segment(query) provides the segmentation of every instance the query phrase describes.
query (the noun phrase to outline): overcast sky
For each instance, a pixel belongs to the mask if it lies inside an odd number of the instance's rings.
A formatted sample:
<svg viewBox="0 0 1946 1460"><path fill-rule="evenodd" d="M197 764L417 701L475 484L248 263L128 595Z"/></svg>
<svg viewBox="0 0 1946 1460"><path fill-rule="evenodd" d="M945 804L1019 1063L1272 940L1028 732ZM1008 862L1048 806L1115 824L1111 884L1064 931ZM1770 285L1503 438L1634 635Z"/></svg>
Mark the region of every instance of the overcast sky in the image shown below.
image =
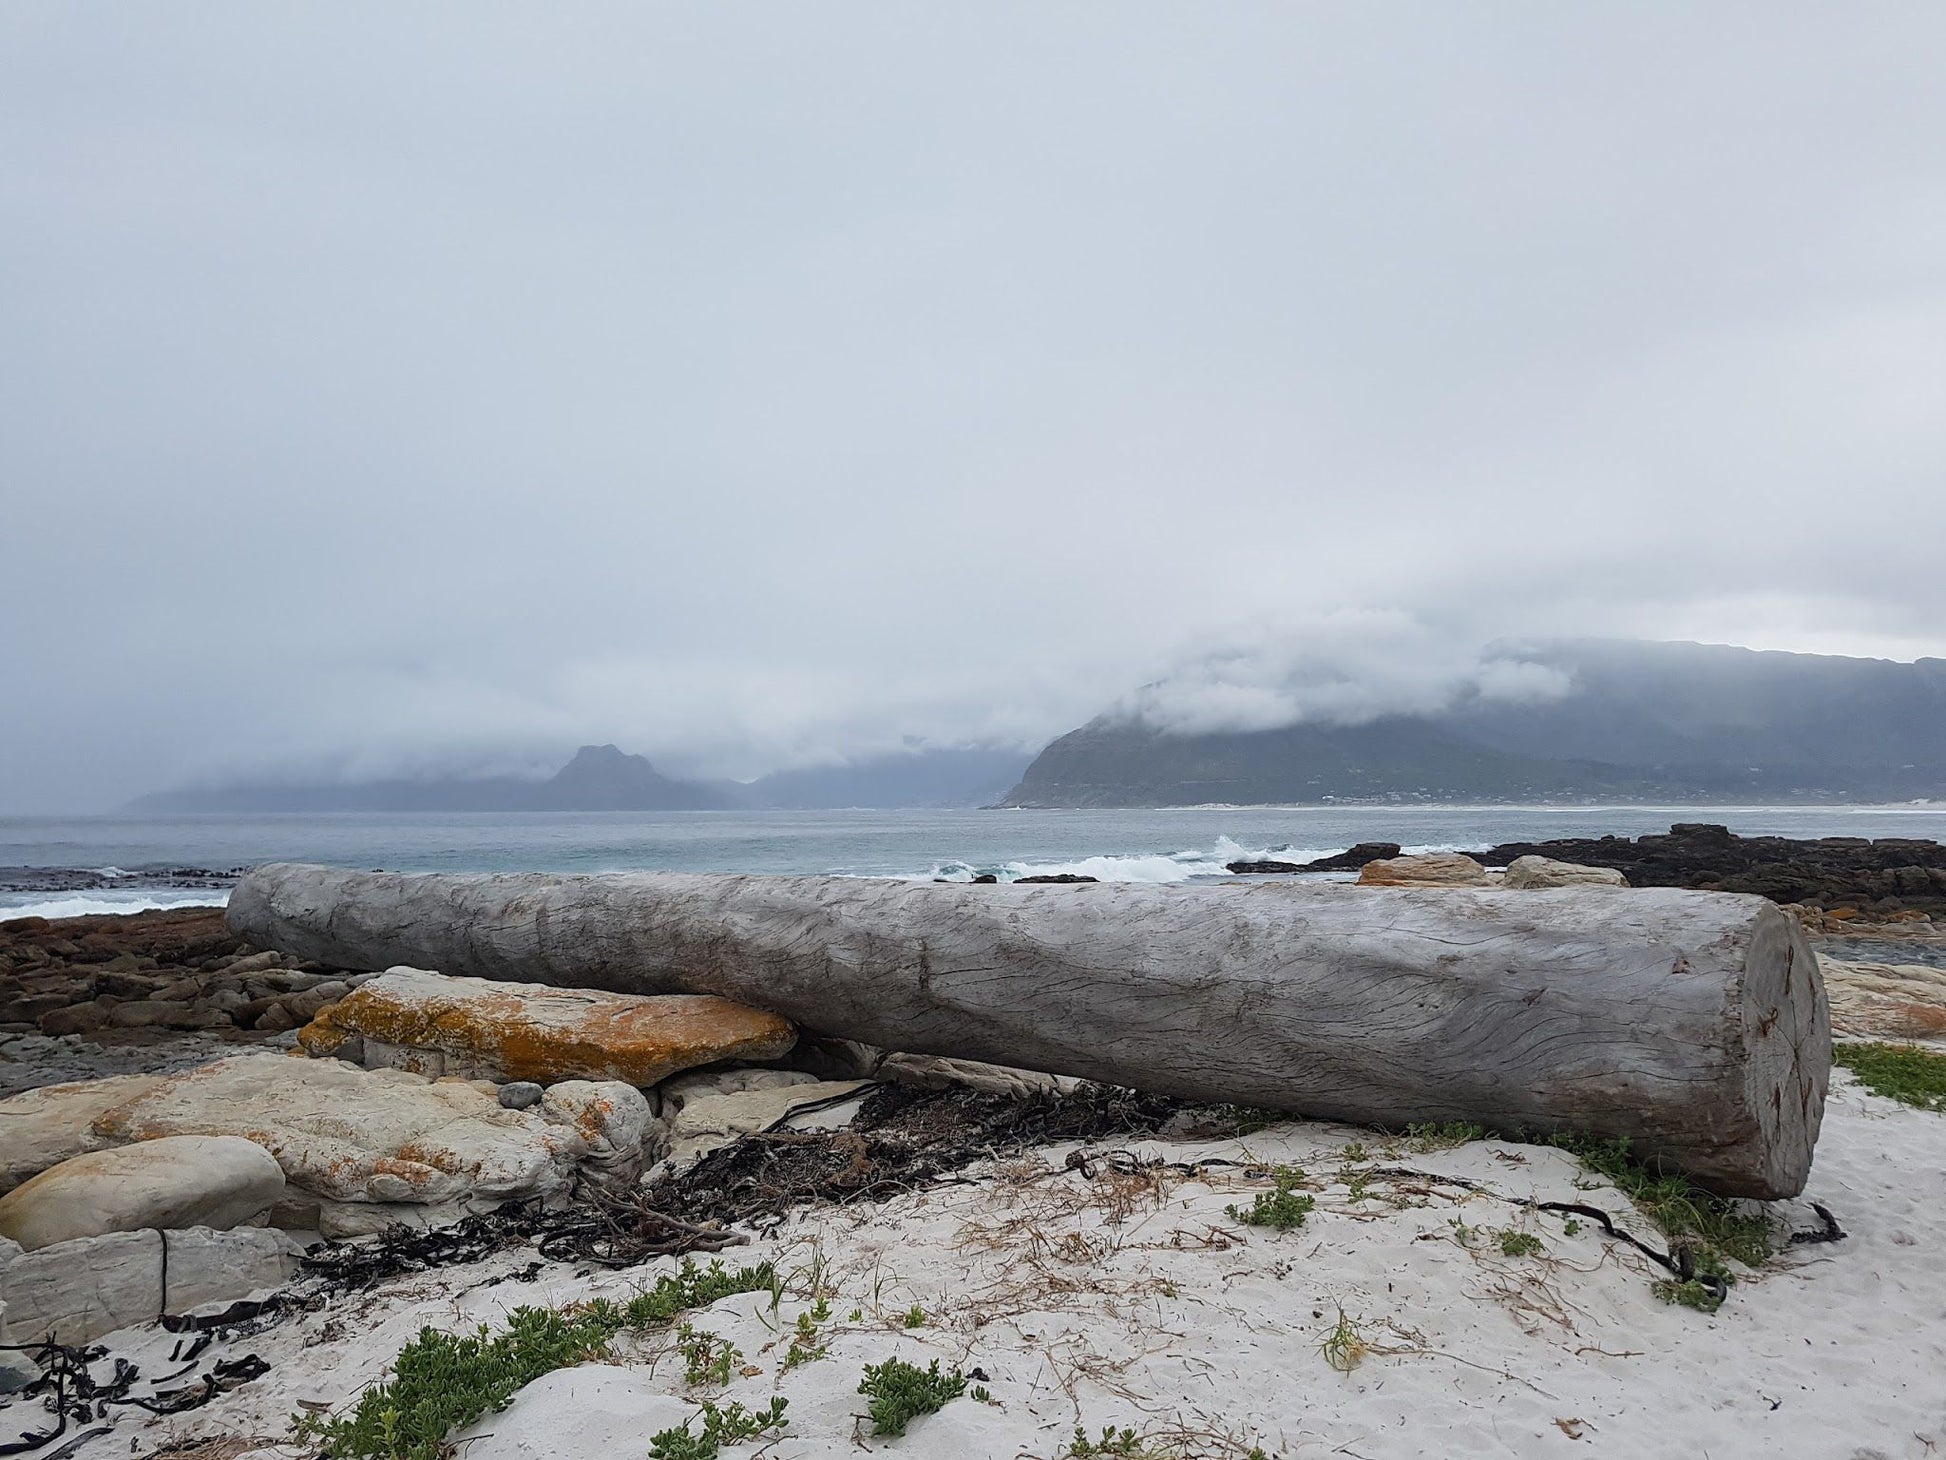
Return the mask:
<svg viewBox="0 0 1946 1460"><path fill-rule="evenodd" d="M502 764L608 739L679 769L737 774L901 738L1043 740L1174 665L1230 643L1408 643L1410 664L1510 634L1612 632L1912 658L1946 645L1946 5L1257 4L109 5L20 2L0 9L0 810L107 807L146 789L270 768Z"/></svg>

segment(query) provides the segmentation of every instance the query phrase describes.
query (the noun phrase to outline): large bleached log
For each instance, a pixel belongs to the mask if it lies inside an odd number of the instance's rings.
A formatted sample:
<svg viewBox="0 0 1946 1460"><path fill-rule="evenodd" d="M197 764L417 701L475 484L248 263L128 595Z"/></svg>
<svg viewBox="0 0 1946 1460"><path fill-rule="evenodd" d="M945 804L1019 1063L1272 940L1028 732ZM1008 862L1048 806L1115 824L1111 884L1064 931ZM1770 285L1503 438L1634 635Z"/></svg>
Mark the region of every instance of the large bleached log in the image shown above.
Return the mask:
<svg viewBox="0 0 1946 1460"><path fill-rule="evenodd" d="M645 993L707 991L773 1010L809 1028L900 1050L971 1058L1187 1096L1390 1127L1425 1121L1475 1121L1499 1130L1623 1136L1724 1194L1774 1198L1802 1191L1819 1127L1830 1062L1829 1013L1815 958L1793 920L1762 898L1677 890L1368 888L1337 884L982 886L837 878L675 874L384 875L286 863L253 870L231 896L229 925L252 942L343 967L411 965L453 974Z"/></svg>

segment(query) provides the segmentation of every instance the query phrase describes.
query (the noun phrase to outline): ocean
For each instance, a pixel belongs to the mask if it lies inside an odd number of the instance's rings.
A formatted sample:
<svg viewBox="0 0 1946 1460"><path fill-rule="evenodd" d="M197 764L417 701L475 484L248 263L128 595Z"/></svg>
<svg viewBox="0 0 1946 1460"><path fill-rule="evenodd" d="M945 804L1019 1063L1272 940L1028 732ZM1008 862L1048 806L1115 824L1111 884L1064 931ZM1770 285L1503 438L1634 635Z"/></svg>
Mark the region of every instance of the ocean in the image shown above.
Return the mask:
<svg viewBox="0 0 1946 1460"><path fill-rule="evenodd" d="M1410 850L1473 850L1512 840L1664 831L1675 821L1716 821L1744 834L1946 838L1946 804L1911 806L1215 807L1150 810L881 810L786 812L338 814L155 817L0 817L0 866L106 871L109 886L0 893L0 916L67 916L224 902L224 890L157 888L149 873L184 866L225 871L275 859L411 871L562 871L671 870L966 879L988 871L1001 877L1068 872L1113 880L1163 883L1222 877L1227 861L1267 856L1298 862L1338 852L1360 841L1397 841Z"/></svg>

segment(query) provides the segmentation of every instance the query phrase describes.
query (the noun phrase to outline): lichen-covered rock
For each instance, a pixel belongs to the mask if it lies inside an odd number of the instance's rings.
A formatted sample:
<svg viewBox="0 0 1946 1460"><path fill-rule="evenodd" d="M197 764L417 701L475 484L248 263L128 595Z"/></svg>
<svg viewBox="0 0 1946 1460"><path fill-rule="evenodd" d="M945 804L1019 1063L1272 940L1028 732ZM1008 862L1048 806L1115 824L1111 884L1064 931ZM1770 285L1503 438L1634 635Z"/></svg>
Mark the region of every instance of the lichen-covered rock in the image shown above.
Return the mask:
<svg viewBox="0 0 1946 1460"><path fill-rule="evenodd" d="M82 1237L153 1228L206 1227L223 1231L261 1218L282 1199L286 1181L277 1163L261 1145L238 1137L181 1136L81 1154L44 1170L0 1199L0 1234L30 1251Z"/></svg>
<svg viewBox="0 0 1946 1460"><path fill-rule="evenodd" d="M159 1076L128 1075L99 1080L78 1081L39 1087L0 1101L0 1195L11 1191L24 1181L72 1157L103 1148L112 1143L95 1133L92 1125L100 1115L159 1083Z"/></svg>
<svg viewBox="0 0 1946 1460"><path fill-rule="evenodd" d="M1357 881L1362 886L1487 886L1491 880L1482 864L1467 856L1449 853L1432 853L1368 861L1361 868Z"/></svg>
<svg viewBox="0 0 1946 1460"><path fill-rule="evenodd" d="M1524 855L1512 861L1505 871L1504 886L1516 889L1540 889L1573 886L1606 886L1625 887L1629 885L1626 876L1617 869L1564 862L1536 855Z"/></svg>
<svg viewBox="0 0 1946 1460"><path fill-rule="evenodd" d="M418 969L394 968L364 984L327 1009L299 1033L300 1048L316 1057L342 1057L352 1036L363 1040L363 1062L369 1067L547 1084L569 1079L617 1080L647 1088L682 1070L719 1061L775 1059L789 1052L797 1037L793 1025L776 1015L711 995L681 994L643 996L446 976Z"/></svg>
<svg viewBox="0 0 1946 1460"><path fill-rule="evenodd" d="M275 1157L291 1186L315 1203L304 1212L329 1236L403 1221L425 1226L517 1198L566 1196L585 1169L604 1173L638 1160L650 1113L641 1092L622 1082L563 1082L537 1107L517 1112L500 1107L493 1084L452 1079L434 1080L400 1071L366 1071L344 1063L263 1053L243 1056L170 1077L101 1115L93 1124L96 1135L114 1144L179 1135L234 1135L255 1142Z"/></svg>

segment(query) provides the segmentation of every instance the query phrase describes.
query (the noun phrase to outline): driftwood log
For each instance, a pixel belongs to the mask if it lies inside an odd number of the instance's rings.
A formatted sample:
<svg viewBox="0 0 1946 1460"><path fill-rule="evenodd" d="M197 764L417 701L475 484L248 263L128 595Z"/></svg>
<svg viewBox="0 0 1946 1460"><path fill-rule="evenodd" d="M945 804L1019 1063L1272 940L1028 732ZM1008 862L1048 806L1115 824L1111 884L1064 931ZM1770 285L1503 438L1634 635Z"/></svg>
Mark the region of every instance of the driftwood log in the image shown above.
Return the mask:
<svg viewBox="0 0 1946 1460"><path fill-rule="evenodd" d="M637 992L708 991L778 1012L810 1029L903 1051L973 1058L1186 1096L1395 1128L1423 1121L1475 1121L1497 1130L1621 1136L1722 1194L1777 1198L1803 1190L1820 1122L1830 1062L1830 1017L1815 958L1793 919L1758 897L1679 890L1367 888L1340 884L983 886L838 878L676 874L384 874L285 864L256 868L233 892L228 921L249 942L338 966L373 969L405 964L460 975Z"/></svg>

